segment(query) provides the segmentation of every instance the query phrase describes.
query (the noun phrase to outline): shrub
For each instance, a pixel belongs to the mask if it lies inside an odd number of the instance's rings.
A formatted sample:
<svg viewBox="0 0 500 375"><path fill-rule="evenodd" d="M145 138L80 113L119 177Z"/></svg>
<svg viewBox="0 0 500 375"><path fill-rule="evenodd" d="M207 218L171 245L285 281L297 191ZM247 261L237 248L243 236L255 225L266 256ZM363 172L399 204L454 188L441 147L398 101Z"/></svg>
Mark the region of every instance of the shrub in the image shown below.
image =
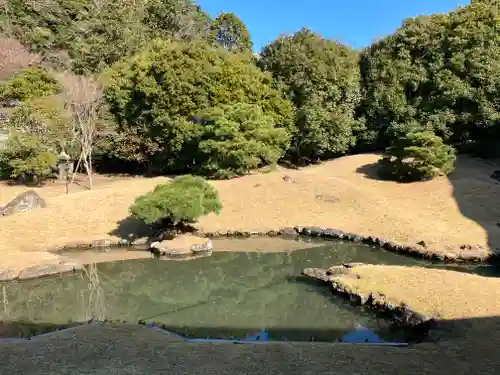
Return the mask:
<svg viewBox="0 0 500 375"><path fill-rule="evenodd" d="M202 127L202 133L199 145L202 172L217 178L229 178L247 173L260 167L275 164L283 156L289 144L290 135L286 129L275 127L275 122L272 116L265 115L259 106L239 103L238 104L225 106L204 111L199 117Z"/></svg>
<svg viewBox="0 0 500 375"><path fill-rule="evenodd" d="M387 149L384 156L380 161L381 169L381 174L385 177L403 182L407 182L430 179L439 175L447 175L453 171L456 158L454 148L444 144L441 138L429 131L422 132L413 132L401 137L395 141L394 145Z"/></svg>
<svg viewBox="0 0 500 375"><path fill-rule="evenodd" d="M137 198L130 209L132 215L148 224L171 224L175 225L195 222L200 217L212 212L218 214L222 208L217 190L202 178L189 175L175 177L170 183L157 185L154 190Z"/></svg>
<svg viewBox="0 0 500 375"><path fill-rule="evenodd" d="M4 147L0 152L0 174L5 178L20 178L27 182L39 183L50 176L53 171L53 167L57 164L58 156L50 149L46 147L35 137L12 131Z"/></svg>
<svg viewBox="0 0 500 375"><path fill-rule="evenodd" d="M60 92L60 88L56 80L52 77L44 70L40 68L25 69L25 71L13 77L3 85L0 86L0 100L18 100L23 101L38 97L47 96Z"/></svg>

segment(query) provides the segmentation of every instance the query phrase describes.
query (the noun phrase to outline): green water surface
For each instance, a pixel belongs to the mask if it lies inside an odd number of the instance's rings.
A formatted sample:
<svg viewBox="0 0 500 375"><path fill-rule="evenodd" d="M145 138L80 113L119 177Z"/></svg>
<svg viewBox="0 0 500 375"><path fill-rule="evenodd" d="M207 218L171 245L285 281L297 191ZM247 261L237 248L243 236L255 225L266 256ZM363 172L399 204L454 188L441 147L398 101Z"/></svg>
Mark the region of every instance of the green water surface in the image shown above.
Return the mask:
<svg viewBox="0 0 500 375"><path fill-rule="evenodd" d="M321 246L287 253L223 252L215 253L210 257L187 261L164 261L153 259L131 260L89 265L83 273L36 280L0 284L0 319L6 324L24 322L32 326L61 325L71 322L82 322L92 319L122 320L135 323L142 320L166 325L168 329L189 337L240 338L266 328L274 340L313 341L333 341L360 325L370 328L385 339L397 340L402 338L390 330L386 322L377 319L373 313L350 305L347 301L332 295L325 286L299 275L305 267L323 267L344 262L361 262L381 264L433 266L429 263L403 257L383 250L361 245L327 241Z"/></svg>

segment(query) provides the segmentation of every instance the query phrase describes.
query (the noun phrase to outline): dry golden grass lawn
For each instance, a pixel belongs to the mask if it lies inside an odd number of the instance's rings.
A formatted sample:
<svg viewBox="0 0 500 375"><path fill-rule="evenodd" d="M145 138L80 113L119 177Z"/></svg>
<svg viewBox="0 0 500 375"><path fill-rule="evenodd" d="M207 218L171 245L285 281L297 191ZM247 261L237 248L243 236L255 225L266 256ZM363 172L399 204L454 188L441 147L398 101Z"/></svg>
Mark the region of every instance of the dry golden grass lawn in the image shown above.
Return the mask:
<svg viewBox="0 0 500 375"><path fill-rule="evenodd" d="M334 277L336 281L350 288L353 292L363 295L369 295L372 291L384 294L388 301L398 305L402 302L406 303L412 310L425 315L447 320L471 318L482 318L494 316L500 316L500 278L489 278L476 275L444 270L415 267L368 265L353 268L348 274Z"/></svg>
<svg viewBox="0 0 500 375"><path fill-rule="evenodd" d="M83 353L104 351L99 346L112 342L113 352L106 353L138 373L149 373L155 369L175 373L174 362L164 360L165 346L182 358L185 373L255 372L255 362L265 363L269 373L334 374L499 374L498 348L500 343L495 334L500 328L500 279L487 278L448 271L382 266L364 266L355 269L361 279L345 278L345 282L360 290L382 292L395 301L403 301L418 312L440 316L453 326L453 330L436 344L425 344L409 349L316 345L256 346L167 344L160 340L155 346L159 351L154 355L150 344L143 346L138 343L139 335L128 330L116 333L105 330L93 333L86 330L77 335L62 333L63 339L50 338L50 343L33 341L2 344L3 364L30 374L31 369L53 368L53 358L57 357L59 369L87 366L81 373L100 367L103 373L124 373L121 367L103 368L98 359L80 359L67 342L76 340ZM200 229L207 231L225 230L229 228L253 231L296 225L313 225L333 227L365 235L373 234L410 245L424 239L435 251L458 252L460 244L480 244L486 248L500 246L500 239L496 222L500 221L499 185L488 177L496 167L474 159L462 158L454 175L429 182L403 185L371 179L356 171L362 166L376 162L377 155L356 155L300 170L279 170L273 173L248 176L237 180L214 182L219 190L224 207L220 216L210 215L199 222ZM97 186L96 190L75 192L66 196L48 188L39 189L39 193L48 201L48 208L0 219L0 264L44 261L44 249L72 242L86 242L107 237L128 214L128 207L137 196L151 189L166 178L111 181ZM23 189L1 186L0 203L5 203ZM132 355L128 348L132 336L135 343ZM282 181L284 175L290 175L292 182ZM138 354L140 347L147 348L147 353Z"/></svg>
<svg viewBox="0 0 500 375"><path fill-rule="evenodd" d="M345 157L319 165L296 170L279 169L272 173L252 175L233 180L213 182L219 191L224 208L219 216L212 214L201 219L198 225L201 230L210 232L229 229L256 231L298 225L313 225L336 228L364 235L375 235L406 244L414 244L424 239L431 251L460 252L460 244L482 245L483 249L471 251L487 253L489 247L500 245L500 230L495 224L500 218L500 206L498 202L500 185L488 177L495 168L481 161L465 158L459 162L455 177L441 178L428 182L401 184L369 178L358 170L377 161L378 155L367 154ZM47 201L49 207L0 219L0 254L19 251L41 251L76 242L84 242L111 237L119 222L128 217L128 208L137 196L151 190L159 183L167 182L168 178L122 178L116 179L102 178L93 191L82 190L66 195L63 185L52 184L35 190ZM25 187L1 185L0 190L0 203L4 204L20 192L29 189ZM122 227L122 235L135 229ZM282 180L285 175L292 177L290 182Z"/></svg>

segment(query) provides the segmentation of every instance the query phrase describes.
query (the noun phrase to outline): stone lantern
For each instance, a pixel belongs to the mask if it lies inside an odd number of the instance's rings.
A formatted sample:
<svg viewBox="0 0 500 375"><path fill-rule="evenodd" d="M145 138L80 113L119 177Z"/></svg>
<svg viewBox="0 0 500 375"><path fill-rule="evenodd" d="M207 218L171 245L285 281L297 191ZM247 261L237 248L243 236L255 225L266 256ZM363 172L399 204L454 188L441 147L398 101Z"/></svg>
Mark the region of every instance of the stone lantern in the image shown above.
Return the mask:
<svg viewBox="0 0 500 375"><path fill-rule="evenodd" d="M63 150L59 155L58 166L58 179L61 181L67 181L70 179L73 172L73 162L70 157L71 156L67 155Z"/></svg>

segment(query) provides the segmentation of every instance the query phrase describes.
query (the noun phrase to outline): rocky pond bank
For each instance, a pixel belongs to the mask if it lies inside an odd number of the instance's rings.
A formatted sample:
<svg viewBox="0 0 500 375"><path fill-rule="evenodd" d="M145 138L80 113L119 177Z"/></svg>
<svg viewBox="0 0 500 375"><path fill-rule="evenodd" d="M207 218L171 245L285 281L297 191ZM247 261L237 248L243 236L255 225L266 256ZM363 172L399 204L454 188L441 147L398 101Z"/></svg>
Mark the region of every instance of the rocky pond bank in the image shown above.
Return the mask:
<svg viewBox="0 0 500 375"><path fill-rule="evenodd" d="M129 241L98 240L87 244L70 244L45 253L31 253L30 255L40 255L40 261L23 268L4 265L0 267L0 282L19 280L25 280L81 271L85 264L141 258L153 256L159 259L170 260L188 260L212 255L212 240L196 236L184 235L170 240L163 240L152 242L148 239L144 239L135 242L135 246ZM124 249L119 254L105 254L113 249ZM74 260L67 256L69 252L80 253ZM85 250L98 250L99 253L85 254Z"/></svg>
<svg viewBox="0 0 500 375"><path fill-rule="evenodd" d="M386 250L404 255L433 260L448 262L483 262L496 260L499 258L499 254L484 247L479 245L464 244L460 245L460 251L456 252L429 248L424 239L413 245L407 244L402 244L373 235L365 236L343 231L344 230L329 228L324 228L316 226L295 226L261 232L243 231L230 229L222 231L199 233L201 235L212 238L223 237L234 237L269 236L273 237L278 236L303 236L312 238L331 239L365 244L371 246L376 246Z"/></svg>
<svg viewBox="0 0 500 375"><path fill-rule="evenodd" d="M500 278L488 277L465 273L433 268L362 264L347 264L325 268L308 268L303 270L302 274L325 283L334 294L342 296L356 305L370 308L398 326L409 328L418 335L440 334L451 329L455 336L467 335L467 322L486 322L492 317L500 316ZM458 325L462 329L455 329Z"/></svg>
<svg viewBox="0 0 500 375"><path fill-rule="evenodd" d="M351 279L358 280L362 277L355 271L360 267L370 266L362 263L345 263L341 265L333 266L326 269L316 268L307 268L302 271L303 275L319 281L324 282L334 295L337 295L349 300L353 305L367 307L373 310L378 315L386 319L395 327L409 330L414 335L423 337L428 335L431 329L436 328L437 324L436 317L423 315L411 308L404 302L392 299L381 292L376 291L376 286L373 286L374 290L359 290L351 283L345 281Z"/></svg>
<svg viewBox="0 0 500 375"><path fill-rule="evenodd" d="M172 230L168 230L150 237L108 238L92 241L88 243L71 243L48 250L46 254L58 255L47 261L42 261L20 270L7 267L0 268L0 281L21 280L77 271L83 268L81 264L70 261L59 255L71 250L81 251L86 250L95 250L104 251L117 248L138 250L145 253L123 256L123 259L142 258L147 257L146 253L151 253L155 258L174 260L187 260L210 256L213 250L212 239L225 238L278 238L286 239L313 238L327 240L338 240L378 247L389 251L407 256L452 263L493 261L498 259L498 255L481 247L467 245L463 245L463 251L456 253L452 252L448 253L427 248L424 240L415 245L404 245L375 236L363 236L331 228L323 228L315 226L296 226L267 231L266 232L230 230L211 232L196 232L179 235ZM100 261L122 260L118 257ZM92 257L82 264L93 263Z"/></svg>

